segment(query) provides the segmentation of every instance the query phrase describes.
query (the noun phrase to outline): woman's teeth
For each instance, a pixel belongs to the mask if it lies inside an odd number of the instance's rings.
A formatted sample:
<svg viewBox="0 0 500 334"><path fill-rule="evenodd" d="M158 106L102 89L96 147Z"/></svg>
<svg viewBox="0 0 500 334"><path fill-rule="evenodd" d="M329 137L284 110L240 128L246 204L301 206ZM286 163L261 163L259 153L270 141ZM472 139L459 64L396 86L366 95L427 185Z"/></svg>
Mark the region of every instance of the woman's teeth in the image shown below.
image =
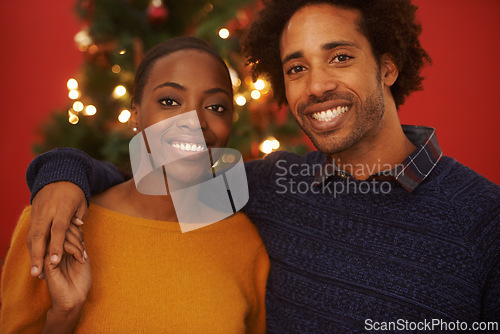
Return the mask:
<svg viewBox="0 0 500 334"><path fill-rule="evenodd" d="M312 118L313 118L320 121L327 122L344 113L348 110L348 106L339 106L339 107L332 109L327 110L325 111L317 112L312 114Z"/></svg>
<svg viewBox="0 0 500 334"><path fill-rule="evenodd" d="M170 145L182 151L197 152L201 151L206 150L206 147L203 145L198 144L194 143L187 143L174 141Z"/></svg>

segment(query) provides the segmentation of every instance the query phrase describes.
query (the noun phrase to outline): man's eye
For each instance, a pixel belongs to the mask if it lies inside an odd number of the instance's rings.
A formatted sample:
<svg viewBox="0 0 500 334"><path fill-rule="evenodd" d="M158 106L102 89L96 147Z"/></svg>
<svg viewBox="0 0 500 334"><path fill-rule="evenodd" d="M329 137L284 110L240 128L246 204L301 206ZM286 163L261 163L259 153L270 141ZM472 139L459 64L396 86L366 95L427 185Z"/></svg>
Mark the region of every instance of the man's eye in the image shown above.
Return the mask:
<svg viewBox="0 0 500 334"><path fill-rule="evenodd" d="M304 67L299 65L295 65L297 66L292 66L287 72L287 74L296 74L303 71L304 69Z"/></svg>
<svg viewBox="0 0 500 334"><path fill-rule="evenodd" d="M210 105L206 107L206 109L219 113L221 113L225 111L227 109L224 106L220 105Z"/></svg>
<svg viewBox="0 0 500 334"><path fill-rule="evenodd" d="M181 105L176 101L174 100L169 98L165 98L160 100L160 104L164 105L165 106L176 106Z"/></svg>
<svg viewBox="0 0 500 334"><path fill-rule="evenodd" d="M336 56L332 59L332 62L337 63L342 63L347 61L351 59L352 59L352 57L345 54L341 54Z"/></svg>

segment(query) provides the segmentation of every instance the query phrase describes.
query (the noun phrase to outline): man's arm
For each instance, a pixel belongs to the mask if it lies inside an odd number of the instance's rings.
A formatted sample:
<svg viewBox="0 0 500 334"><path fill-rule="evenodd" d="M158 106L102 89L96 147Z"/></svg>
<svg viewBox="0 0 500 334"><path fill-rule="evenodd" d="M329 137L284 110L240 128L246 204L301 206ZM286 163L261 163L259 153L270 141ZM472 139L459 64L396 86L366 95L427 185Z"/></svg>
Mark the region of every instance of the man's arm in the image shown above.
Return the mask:
<svg viewBox="0 0 500 334"><path fill-rule="evenodd" d="M32 276L38 276L42 274L43 268L43 259L46 252L46 244L50 237L49 253L52 261L56 264L60 261L63 251L63 245L66 231L69 227L71 221L79 225L83 224L83 219L86 214L91 195L99 193L116 184L124 181L123 175L116 167L109 163L93 159L80 150L69 148L62 148L53 150L39 156L32 161L27 170L26 177L32 200L32 210L31 223L27 239L27 243L30 254L32 267L31 272Z"/></svg>

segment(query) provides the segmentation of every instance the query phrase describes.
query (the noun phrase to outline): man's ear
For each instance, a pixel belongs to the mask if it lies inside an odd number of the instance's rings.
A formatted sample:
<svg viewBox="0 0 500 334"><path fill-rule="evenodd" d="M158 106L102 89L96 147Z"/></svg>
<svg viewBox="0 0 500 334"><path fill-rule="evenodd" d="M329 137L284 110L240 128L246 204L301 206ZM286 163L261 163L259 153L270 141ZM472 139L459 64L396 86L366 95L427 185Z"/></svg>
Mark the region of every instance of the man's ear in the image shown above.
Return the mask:
<svg viewBox="0 0 500 334"><path fill-rule="evenodd" d="M389 87L392 86L398 77L399 73L399 71L394 61L392 56L390 54L386 53L386 54L382 55L380 64L382 77L382 82L383 80L384 85Z"/></svg>

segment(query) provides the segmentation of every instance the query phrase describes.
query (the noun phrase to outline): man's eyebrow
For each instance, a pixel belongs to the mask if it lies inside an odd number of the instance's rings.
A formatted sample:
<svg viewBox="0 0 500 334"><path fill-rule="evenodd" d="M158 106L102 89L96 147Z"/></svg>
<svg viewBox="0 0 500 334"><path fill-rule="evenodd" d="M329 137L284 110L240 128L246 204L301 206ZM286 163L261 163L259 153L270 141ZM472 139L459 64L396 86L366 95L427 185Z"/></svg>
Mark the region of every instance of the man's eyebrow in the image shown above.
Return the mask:
<svg viewBox="0 0 500 334"><path fill-rule="evenodd" d="M324 50L330 50L334 49L338 47L346 47L344 46L359 48L357 44L351 42L345 41L336 41L334 42L326 43L321 46L321 49Z"/></svg>
<svg viewBox="0 0 500 334"><path fill-rule="evenodd" d="M358 48L357 44L351 42L345 41L334 41L336 42L331 42L323 44L320 49L325 50L325 51L334 49L338 47L344 47L346 46ZM284 64L289 61L291 60L300 58L304 56L303 51L297 51L290 54L289 54L282 59L282 64Z"/></svg>
<svg viewBox="0 0 500 334"><path fill-rule="evenodd" d="M185 91L186 89L185 87L177 83L173 82L165 82L155 87L153 90L156 90L163 87L170 87L181 90Z"/></svg>
<svg viewBox="0 0 500 334"><path fill-rule="evenodd" d="M229 97L230 98L231 98L231 94L226 90L222 88L218 87L216 87L204 91L205 94L212 94L219 93L219 92L223 93Z"/></svg>
<svg viewBox="0 0 500 334"><path fill-rule="evenodd" d="M297 59L303 57L303 52L301 51L297 51L285 56L282 60L282 64L284 64L289 61L295 59Z"/></svg>

